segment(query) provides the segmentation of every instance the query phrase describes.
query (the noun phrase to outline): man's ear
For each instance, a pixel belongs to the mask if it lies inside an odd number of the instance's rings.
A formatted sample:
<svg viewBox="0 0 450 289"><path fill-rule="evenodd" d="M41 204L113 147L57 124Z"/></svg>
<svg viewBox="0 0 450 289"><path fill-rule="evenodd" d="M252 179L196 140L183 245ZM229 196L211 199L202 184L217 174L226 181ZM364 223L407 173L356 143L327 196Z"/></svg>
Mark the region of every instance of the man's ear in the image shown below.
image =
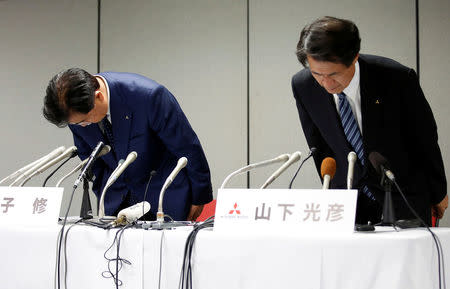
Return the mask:
<svg viewBox="0 0 450 289"><path fill-rule="evenodd" d="M354 65L358 59L359 57L359 52L355 57L355 59L354 59L352 64Z"/></svg>
<svg viewBox="0 0 450 289"><path fill-rule="evenodd" d="M105 98L105 97L101 91L100 90L96 90L94 95L94 99L99 100L101 102L103 102Z"/></svg>

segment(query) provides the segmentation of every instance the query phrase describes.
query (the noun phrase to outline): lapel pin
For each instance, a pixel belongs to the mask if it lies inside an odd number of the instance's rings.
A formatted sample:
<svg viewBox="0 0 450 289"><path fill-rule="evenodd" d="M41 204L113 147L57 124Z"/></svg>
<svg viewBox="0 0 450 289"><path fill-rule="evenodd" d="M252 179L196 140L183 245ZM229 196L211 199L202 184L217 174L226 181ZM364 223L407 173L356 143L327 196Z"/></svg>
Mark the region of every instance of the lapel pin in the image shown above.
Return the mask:
<svg viewBox="0 0 450 289"><path fill-rule="evenodd" d="M380 101L377 99L375 103L378 104L380 104Z"/></svg>
<svg viewBox="0 0 450 289"><path fill-rule="evenodd" d="M127 119L128 121L129 117L128 114L127 116L126 114L125 119Z"/></svg>

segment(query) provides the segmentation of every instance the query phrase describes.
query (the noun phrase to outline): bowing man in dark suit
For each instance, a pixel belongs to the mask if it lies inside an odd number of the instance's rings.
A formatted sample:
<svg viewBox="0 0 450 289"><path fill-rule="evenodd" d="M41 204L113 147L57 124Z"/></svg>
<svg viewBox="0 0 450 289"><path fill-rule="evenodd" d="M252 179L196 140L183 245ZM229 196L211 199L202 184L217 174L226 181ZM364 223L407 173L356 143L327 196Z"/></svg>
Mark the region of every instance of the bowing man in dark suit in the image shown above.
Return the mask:
<svg viewBox="0 0 450 289"><path fill-rule="evenodd" d="M129 73L108 72L92 75L82 69L72 68L55 75L49 82L44 102L43 114L51 122L60 127L69 125L81 159L87 158L99 141L110 144L112 151L96 161L93 167L94 180L93 191L99 198L108 178L116 167L120 159L125 159L131 151L137 151L137 158L108 190L105 196L105 215L116 215L121 209L142 201L148 184L146 199L151 205L150 218L154 218L158 207L159 193L165 180L176 165L179 158L185 156L188 160L188 164L177 176L166 192L163 205L164 212L176 220L195 220L202 210L204 204L212 201L212 190L209 167L199 140L175 98L166 88L152 80L140 75ZM153 176L149 183L150 174Z"/></svg>
<svg viewBox="0 0 450 289"><path fill-rule="evenodd" d="M357 207L356 222L360 224L380 221L384 196L384 191L380 184L380 179L372 167L368 158L370 152L378 152L388 160L399 184L412 206L427 223L431 223L431 213L441 219L448 205L446 179L442 158L438 142L437 127L430 107L425 98L414 70L404 66L393 60L378 56L359 54L360 40L358 29L353 22L332 17L324 17L314 21L302 30L296 53L299 61L305 68L293 76L292 87L302 127L309 147L316 147L318 151L314 158L318 172L322 161L327 156L335 158L337 165L336 175L331 182L331 188L344 189L346 185L348 163L347 158L348 152L355 151L358 157L355 167L353 187L359 190ZM393 188L394 208L398 219L413 219L413 215L402 200L398 192Z"/></svg>

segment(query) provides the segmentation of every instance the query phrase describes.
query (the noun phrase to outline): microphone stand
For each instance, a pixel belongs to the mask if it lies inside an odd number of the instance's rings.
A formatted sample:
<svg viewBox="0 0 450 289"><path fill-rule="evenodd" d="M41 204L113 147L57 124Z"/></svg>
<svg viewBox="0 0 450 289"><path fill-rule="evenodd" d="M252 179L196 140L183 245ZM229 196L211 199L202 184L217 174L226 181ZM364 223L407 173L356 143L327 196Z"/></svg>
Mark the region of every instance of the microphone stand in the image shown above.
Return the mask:
<svg viewBox="0 0 450 289"><path fill-rule="evenodd" d="M92 208L90 199L89 194L89 180L86 176L83 179L83 195L81 207L80 212L80 217L84 220L93 218Z"/></svg>
<svg viewBox="0 0 450 289"><path fill-rule="evenodd" d="M381 225L384 226L394 226L395 228L396 220L395 213L393 204L392 195L392 181L388 178L386 176L383 172L381 180L381 184L384 188L385 192L385 196L384 200L382 218ZM384 171L384 168L381 169Z"/></svg>

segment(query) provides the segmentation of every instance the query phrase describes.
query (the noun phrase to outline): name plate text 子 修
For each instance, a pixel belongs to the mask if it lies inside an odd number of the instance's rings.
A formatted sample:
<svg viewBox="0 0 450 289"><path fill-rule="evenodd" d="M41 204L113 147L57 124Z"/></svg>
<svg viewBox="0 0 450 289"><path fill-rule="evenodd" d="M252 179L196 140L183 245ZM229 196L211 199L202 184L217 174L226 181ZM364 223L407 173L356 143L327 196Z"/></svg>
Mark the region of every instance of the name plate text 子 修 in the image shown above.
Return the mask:
<svg viewBox="0 0 450 289"><path fill-rule="evenodd" d="M20 224L43 225L56 224L58 220L63 193L63 188L51 187L0 187L0 224Z"/></svg>

